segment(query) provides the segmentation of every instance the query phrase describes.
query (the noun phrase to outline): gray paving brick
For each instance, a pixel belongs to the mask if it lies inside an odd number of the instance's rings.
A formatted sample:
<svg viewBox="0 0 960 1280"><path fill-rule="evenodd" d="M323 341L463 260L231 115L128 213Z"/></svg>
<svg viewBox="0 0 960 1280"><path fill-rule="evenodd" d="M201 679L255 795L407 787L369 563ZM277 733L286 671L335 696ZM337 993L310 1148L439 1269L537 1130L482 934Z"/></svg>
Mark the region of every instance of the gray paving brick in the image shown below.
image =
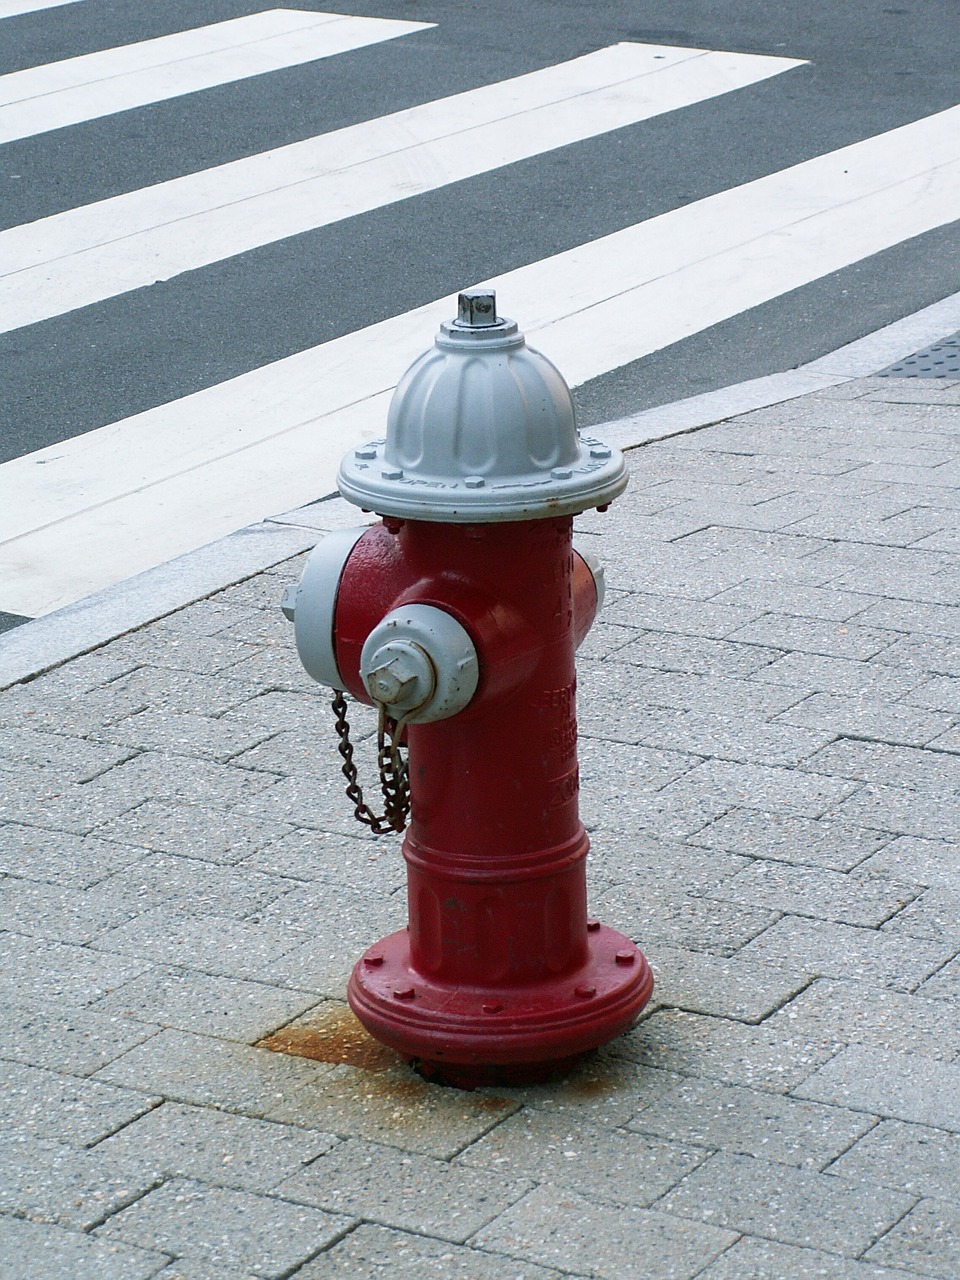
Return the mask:
<svg viewBox="0 0 960 1280"><path fill-rule="evenodd" d="M617 650L611 661L631 664L656 671L672 672L730 679L752 675L780 657L782 651L776 648L697 636L659 632L648 632Z"/></svg>
<svg viewBox="0 0 960 1280"><path fill-rule="evenodd" d="M158 668L206 675L222 673L248 655L249 648L236 639L206 635L202 620L194 619L185 610L153 623L149 627L113 641L103 649L108 656L121 661L127 659Z"/></svg>
<svg viewBox="0 0 960 1280"><path fill-rule="evenodd" d="M657 1204L665 1211L788 1244L857 1256L912 1207L915 1197L890 1189L844 1183L836 1177L782 1165L773 1166L763 1159L720 1152L710 1158Z"/></svg>
<svg viewBox="0 0 960 1280"><path fill-rule="evenodd" d="M0 1280L146 1280L161 1273L168 1260L167 1255L92 1237L49 1224L36 1223L2 1214L0 1218Z"/></svg>
<svg viewBox="0 0 960 1280"><path fill-rule="evenodd" d="M690 840L697 845L730 850L736 853L801 865L818 866L839 871L849 871L887 843L889 837L877 831L842 824L825 819L816 820L797 816L736 807L693 835ZM897 878L912 881L913 876L903 875Z"/></svg>
<svg viewBox="0 0 960 1280"><path fill-rule="evenodd" d="M239 862L253 854L270 841L290 831L290 825L283 821L253 823L246 815L208 807L202 804L185 804L148 800L129 811L104 823L96 829L96 835L104 837L105 841L124 841L130 846L139 846L135 856L143 857L143 848L229 865Z"/></svg>
<svg viewBox="0 0 960 1280"><path fill-rule="evenodd" d="M808 767L819 772L903 787L941 787L955 791L960 788L960 757L941 752L887 744L842 739L825 747L810 759Z"/></svg>
<svg viewBox="0 0 960 1280"><path fill-rule="evenodd" d="M655 973L657 998L661 1004L685 1010L756 1023L765 1018L798 993L809 981L809 975L793 967L783 968L758 962L682 950L661 945L649 958Z"/></svg>
<svg viewBox="0 0 960 1280"><path fill-rule="evenodd" d="M946 1190L960 1185L960 1135L920 1125L891 1120L881 1122L831 1165L829 1171L848 1181L859 1181L896 1188L926 1196L939 1196Z"/></svg>
<svg viewBox="0 0 960 1280"><path fill-rule="evenodd" d="M925 790L876 784L863 784L851 796L832 807L831 816L841 820L894 833L932 839L953 839L960 828L960 797L941 790Z"/></svg>
<svg viewBox="0 0 960 1280"><path fill-rule="evenodd" d="M142 1020L135 1022L98 1012L90 1008L64 1008L56 1003L47 1008L4 1002L0 1022L0 1057L25 1064L80 1076L91 1074L122 1053L152 1036L158 1028Z"/></svg>
<svg viewBox="0 0 960 1280"><path fill-rule="evenodd" d="M160 1100L147 1094L20 1064L5 1064L0 1095L0 1132L10 1136L22 1135L29 1138L51 1138L80 1147L95 1142L145 1113Z"/></svg>
<svg viewBox="0 0 960 1280"><path fill-rule="evenodd" d="M296 882L283 877L265 874L251 866L219 866L205 860L151 851L138 862L116 873L97 887L97 891L125 903L128 915L142 912L162 904L193 914L208 914L245 916L259 912L296 887Z"/></svg>
<svg viewBox="0 0 960 1280"><path fill-rule="evenodd" d="M297 946L297 938L278 923L213 914L204 916L185 914L179 907L164 904L135 917L125 924L99 935L94 944L101 951L132 956L148 956L158 963L176 966L189 962L190 967L204 972L245 979L270 981L268 966Z"/></svg>
<svg viewBox="0 0 960 1280"><path fill-rule="evenodd" d="M715 603L756 609L757 613L765 613L814 618L826 621L843 622L853 617L876 599L872 596L861 593L809 586L793 586L770 582L746 581L726 590L713 598Z"/></svg>
<svg viewBox="0 0 960 1280"><path fill-rule="evenodd" d="M274 905L261 917L261 926L289 944L282 953L266 959L254 974L259 980L335 998L342 997L347 978L363 951L380 937L404 927L408 923L405 897L398 895L388 897L372 892L352 891L327 880L303 886Z"/></svg>
<svg viewBox="0 0 960 1280"><path fill-rule="evenodd" d="M954 674L949 675L940 675L918 684L903 697L903 702L920 707L956 714L960 714L960 679Z"/></svg>
<svg viewBox="0 0 960 1280"><path fill-rule="evenodd" d="M91 717L95 724L115 723L124 716L151 708L160 708L168 712L218 717L255 696L259 691L258 687L244 682L230 675L198 674L144 664L95 693L102 698L111 697L110 710L118 713L106 718L101 715Z"/></svg>
<svg viewBox="0 0 960 1280"><path fill-rule="evenodd" d="M678 1010L660 1009L615 1042L614 1052L664 1072L700 1077L752 1088L786 1092L805 1080L816 1067L829 1060L836 1051L833 1045L810 1042L809 1037L794 1034L787 1024L772 1028L769 1022L751 1025L719 1017L694 1014Z"/></svg>
<svg viewBox="0 0 960 1280"><path fill-rule="evenodd" d="M0 1212L85 1230L96 1226L111 1214L136 1200L160 1181L135 1162L105 1158L100 1147L89 1150L78 1150L49 1139L37 1139L19 1135L0 1137Z"/></svg>
<svg viewBox="0 0 960 1280"><path fill-rule="evenodd" d="M908 1273L899 1269L893 1270L819 1251L744 1237L699 1275L697 1280L907 1280Z"/></svg>
<svg viewBox="0 0 960 1280"><path fill-rule="evenodd" d="M310 681L300 668L305 680L305 688L295 692L260 686L256 695L236 706L223 717L229 723L236 722L265 730L272 735L294 732L312 733L317 736L312 755L319 755L319 746L332 731L333 715L331 708L331 694ZM371 710L351 701L349 705L351 724L362 732L370 722Z"/></svg>
<svg viewBox="0 0 960 1280"><path fill-rule="evenodd" d="M859 871L867 876L887 876L916 884L936 884L942 888L950 888L960 876L960 842L952 840L920 840L913 836L901 836L865 860Z"/></svg>
<svg viewBox="0 0 960 1280"><path fill-rule="evenodd" d="M682 1139L668 1141L638 1133L590 1124L566 1114L555 1114L525 1110L501 1123L458 1156L457 1163L489 1169L514 1179L524 1177L562 1187L597 1200L648 1207L705 1158L707 1153Z"/></svg>
<svg viewBox="0 0 960 1280"><path fill-rule="evenodd" d="M257 1118L264 1117L305 1084L319 1081L331 1070L326 1064L279 1054L233 1042L172 1030L162 1030L144 1045L138 1045L100 1070L94 1079L106 1083L149 1092L172 1101L235 1110Z"/></svg>
<svg viewBox="0 0 960 1280"><path fill-rule="evenodd" d="M867 698L823 693L812 695L781 713L777 718L778 722L807 727L823 732L916 747L931 744L942 750L949 749L943 743L953 718L946 713L925 711L921 708L877 698Z"/></svg>
<svg viewBox="0 0 960 1280"><path fill-rule="evenodd" d="M55 941L80 944L88 942L105 930L129 919L136 909L132 902L125 902L121 894L110 891L103 882L90 888L59 886L11 877L0 880L0 928Z"/></svg>
<svg viewBox="0 0 960 1280"><path fill-rule="evenodd" d="M198 1107L167 1102L101 1142L95 1150L106 1160L115 1160L121 1165L137 1165L157 1180L178 1176L215 1185L266 1193L337 1143L335 1136Z"/></svg>
<svg viewBox="0 0 960 1280"><path fill-rule="evenodd" d="M951 729L941 734L927 744L937 751L960 753L960 726Z"/></svg>
<svg viewBox="0 0 960 1280"><path fill-rule="evenodd" d="M814 818L819 817L856 790L856 783L822 775L753 764L740 765L721 761L707 761L693 768L675 785L663 788L661 794L665 799L680 791L689 796L701 797L711 805L723 805L723 812L732 807L749 807Z"/></svg>
<svg viewBox="0 0 960 1280"><path fill-rule="evenodd" d="M769 614L728 633L728 640L733 643L749 643L787 652L797 652L850 659L865 660L874 656L896 640L897 635L881 626L866 625L876 615L872 607L858 614L856 621L843 623L775 614Z"/></svg>
<svg viewBox="0 0 960 1280"><path fill-rule="evenodd" d="M281 1183L276 1192L289 1199L401 1229L462 1243L532 1188L529 1180L460 1165L350 1138Z"/></svg>
<svg viewBox="0 0 960 1280"><path fill-rule="evenodd" d="M361 827L354 816L354 807L345 795L345 786L335 745L330 739L325 760L318 757L317 770L314 774L286 776L232 810L254 828L268 824L284 824L356 837L363 834ZM357 751L357 760L362 778L376 779L376 766L372 760L362 759L362 751ZM259 774L237 767L237 773L248 773L252 777L275 776Z"/></svg>
<svg viewBox="0 0 960 1280"><path fill-rule="evenodd" d="M698 551L718 553L730 552L741 556L758 555L786 559L809 557L822 550L827 544L824 540L810 537L794 536L786 532L769 532L719 528L714 527L701 533L695 533L684 539L682 548L686 551ZM726 457L723 463L724 468L730 464ZM748 569L747 576L755 576Z"/></svg>
<svg viewBox="0 0 960 1280"><path fill-rule="evenodd" d="M916 632L953 639L960 638L960 618L955 606L905 601L888 601L877 602L857 617L865 626L908 632Z"/></svg>
<svg viewBox="0 0 960 1280"><path fill-rule="evenodd" d="M626 745L621 743L599 743L596 739L585 738L579 745L581 777L590 780L588 796L596 804L618 796L620 804L628 804L631 791L635 789L655 790L680 777L700 762L699 758L679 751L653 749Z"/></svg>
<svg viewBox="0 0 960 1280"><path fill-rule="evenodd" d="M287 1274L349 1228L351 1221L310 1207L241 1191L209 1187L186 1180L173 1180L111 1218L97 1233L99 1237L118 1239L150 1249L161 1249L209 1261L224 1267L248 1269L258 1276L278 1278Z"/></svg>
<svg viewBox="0 0 960 1280"><path fill-rule="evenodd" d="M84 837L69 833L14 823L2 823L0 827L0 873L40 880L55 884L80 888L89 887L113 872L143 857L143 849L91 836Z"/></svg>
<svg viewBox="0 0 960 1280"><path fill-rule="evenodd" d="M759 668L750 676L755 681L789 686L798 691L797 696L824 693L846 696L896 699L908 694L923 682L923 675L911 668L882 663L881 659L890 649L879 652L875 661L867 662L848 658L793 651Z"/></svg>
<svg viewBox="0 0 960 1280"><path fill-rule="evenodd" d="M0 993L9 1002L34 1003L47 1008L55 1008L58 1004L78 1007L92 1003L108 992L152 968L151 962L140 958L103 954L86 948L10 933L0 935Z"/></svg>
<svg viewBox="0 0 960 1280"><path fill-rule="evenodd" d="M631 592L604 610L606 620L656 632L674 632L685 635L721 639L758 616L764 611L751 602L738 606L719 603L715 600L705 602L651 593Z"/></svg>
<svg viewBox="0 0 960 1280"><path fill-rule="evenodd" d="M933 887L923 892L912 904L884 925L884 932L901 933L906 936L933 939L954 939L956 935L956 923L960 915L960 893L948 888Z"/></svg>
<svg viewBox="0 0 960 1280"><path fill-rule="evenodd" d="M560 1272L504 1256L373 1225L362 1224L329 1249L319 1254L297 1272L297 1280L387 1280L449 1280L453 1275L459 1280L561 1280Z"/></svg>
<svg viewBox="0 0 960 1280"><path fill-rule="evenodd" d="M176 1029L252 1043L284 1024L315 1003L313 996L264 984L181 969L161 968L134 980L103 998L92 1007L92 1012L114 1025L132 1026L131 1019Z"/></svg>
<svg viewBox="0 0 960 1280"><path fill-rule="evenodd" d="M844 1049L794 1091L800 1096L875 1113L882 1117L899 1119L960 1132L960 1065L939 1061L933 1057L855 1044Z"/></svg>
<svg viewBox="0 0 960 1280"><path fill-rule="evenodd" d="M190 1258L174 1260L159 1275L159 1280L259 1280L245 1268L241 1271L211 1263L204 1259Z"/></svg>
<svg viewBox="0 0 960 1280"><path fill-rule="evenodd" d="M135 806L141 798L135 791L105 786L104 778L114 775L115 769L89 783L72 782L57 770L24 763L14 770L7 770L4 775L4 791L0 795L0 820L34 825L58 832L62 831L76 835L87 835L100 824ZM138 764L138 757L129 763Z"/></svg>
<svg viewBox="0 0 960 1280"><path fill-rule="evenodd" d="M234 721L226 723L191 712L178 712L149 708L121 719L102 732L102 739L135 748L161 750L172 754L224 762L255 746L267 736L267 731Z"/></svg>
<svg viewBox="0 0 960 1280"><path fill-rule="evenodd" d="M307 881L322 880L360 890L374 890L381 894L391 894L406 883L406 870L395 839L366 840L314 830L297 830L280 837L250 856L250 862L263 871Z"/></svg>
<svg viewBox="0 0 960 1280"><path fill-rule="evenodd" d="M941 969L918 988L918 995L934 999L953 1001L960 1001L960 957L956 957ZM960 940L954 939L953 947L960 947ZM911 944L916 945L916 939L911 939Z"/></svg>
<svg viewBox="0 0 960 1280"><path fill-rule="evenodd" d="M578 661L587 661L604 659L615 653L624 645L637 638L638 634L636 628L609 623L598 619L578 649Z"/></svg>
<svg viewBox="0 0 960 1280"><path fill-rule="evenodd" d="M598 884L623 886L648 890L652 893L681 897L700 888L708 887L749 864L749 859L736 854L648 834L639 841L633 832L606 832L592 842L588 863L588 873L595 876Z"/></svg>
<svg viewBox="0 0 960 1280"><path fill-rule="evenodd" d="M331 772L340 786L339 768L329 769L336 752L332 713L320 737L314 729L292 729L278 732L256 746L236 756L234 763L239 767L266 771L285 776L301 776L312 779L323 773ZM358 713L352 709L349 718L351 739L355 744L370 738L375 732L376 725L371 714Z"/></svg>
<svg viewBox="0 0 960 1280"><path fill-rule="evenodd" d="M728 760L792 766L811 756L831 739L833 734L768 721L733 711L723 714L687 709L650 707L644 684L622 676L630 670L621 664L609 663L597 664L599 676L588 666L578 694L582 736L617 740Z"/></svg>
<svg viewBox="0 0 960 1280"><path fill-rule="evenodd" d="M9 727L4 730L0 752L0 772L7 767L15 767L25 762L33 765L55 770L71 782L87 782L119 763L131 758L136 753L129 748L119 749L68 735L33 729Z"/></svg>
<svg viewBox="0 0 960 1280"><path fill-rule="evenodd" d="M691 895L663 892L646 885L626 885L620 884L594 896L592 909L606 923L622 931L643 947L657 951L662 946L731 955L774 922L778 915L767 910L740 906Z"/></svg>
<svg viewBox="0 0 960 1280"><path fill-rule="evenodd" d="M899 1050L920 1052L932 1058L952 1059L960 1042L960 1009L945 1009L942 1002L865 983L824 978L816 981L790 1003L779 1010L770 1020L771 1028L790 1026L794 1033L831 1041L837 1046L858 1043Z"/></svg>
<svg viewBox="0 0 960 1280"><path fill-rule="evenodd" d="M803 1102L768 1091L730 1086L707 1080L680 1080L671 1091L644 1106L630 1122L630 1129L678 1142L760 1157L783 1164L819 1169L832 1160L873 1125L873 1120L860 1113Z"/></svg>
<svg viewBox="0 0 960 1280"><path fill-rule="evenodd" d="M647 1280L652 1275L668 1280L691 1278L735 1239L732 1233L715 1227L684 1222L666 1214L630 1206L618 1208L597 1205L573 1193L545 1186L538 1188L473 1238L476 1245L552 1265L566 1271L580 1271L611 1280Z"/></svg>
<svg viewBox="0 0 960 1280"><path fill-rule="evenodd" d="M520 1105L495 1093L467 1093L426 1083L404 1065L373 1072L344 1065L324 1069L314 1081L289 1094L269 1111L265 1118L402 1148L411 1152L448 1159Z"/></svg>
<svg viewBox="0 0 960 1280"><path fill-rule="evenodd" d="M919 939L870 928L863 928L816 919L787 916L747 943L738 953L741 957L784 966L792 963L811 974L890 986L911 991L937 970L957 948L958 943L942 939Z"/></svg>
<svg viewBox="0 0 960 1280"><path fill-rule="evenodd" d="M90 733L93 726L106 724L121 717L137 707L146 705L146 700L139 695L132 698L113 686L85 691L80 688L65 689L53 687L46 676L33 682L5 690L0 701L0 727L5 729L27 727L37 730L83 737Z"/></svg>
<svg viewBox="0 0 960 1280"><path fill-rule="evenodd" d="M876 928L918 897L921 887L879 877L868 877L816 867L795 866L770 860L761 860L722 881L708 892L711 897L757 907L866 927Z"/></svg>
<svg viewBox="0 0 960 1280"><path fill-rule="evenodd" d="M960 1208L953 1199L924 1199L864 1256L868 1261L906 1268L917 1272L950 1280L957 1275L960 1268Z"/></svg>
<svg viewBox="0 0 960 1280"><path fill-rule="evenodd" d="M658 706L689 710L704 714L743 714L755 719L771 716L797 702L800 695L794 689L773 684L760 684L747 679L735 678L721 674L699 674L681 671L649 671L643 687L644 697L650 707Z"/></svg>
<svg viewBox="0 0 960 1280"><path fill-rule="evenodd" d="M179 622L186 623L191 631L197 634L213 636L239 634L243 639L278 643L285 637L289 638L289 626L278 608L269 609L227 598L220 594L214 597L197 601L180 611L177 617Z"/></svg>
<svg viewBox="0 0 960 1280"><path fill-rule="evenodd" d="M933 674L945 676L960 676L960 642L944 637L919 634L901 637L876 660L881 663L896 665L912 670L920 675Z"/></svg>
<svg viewBox="0 0 960 1280"><path fill-rule="evenodd" d="M268 686L278 690L301 694L314 694L317 688L305 671L295 651L291 649L238 642L238 660L224 669L223 673L243 682L263 687Z"/></svg>
<svg viewBox="0 0 960 1280"><path fill-rule="evenodd" d="M241 803L275 784L276 776L207 761L196 760L158 752L143 752L126 763L117 766L84 788L88 792L96 791L103 806L112 803L115 815L128 810L144 800L156 799L230 807Z"/></svg>

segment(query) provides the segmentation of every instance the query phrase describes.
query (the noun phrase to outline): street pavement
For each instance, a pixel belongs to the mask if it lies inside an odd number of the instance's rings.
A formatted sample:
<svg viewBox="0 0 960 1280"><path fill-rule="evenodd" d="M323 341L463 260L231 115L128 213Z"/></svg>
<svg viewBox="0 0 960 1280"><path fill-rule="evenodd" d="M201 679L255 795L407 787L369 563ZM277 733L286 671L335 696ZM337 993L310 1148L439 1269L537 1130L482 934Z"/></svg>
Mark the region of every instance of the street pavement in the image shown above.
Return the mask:
<svg viewBox="0 0 960 1280"><path fill-rule="evenodd" d="M0 1161L0 1278L239 1280L248 1277L535 1280L596 1276L619 1280L880 1280L960 1275L960 727L960 641L957 512L960 489L960 381L866 377L845 380L628 449L632 484L610 510L579 519L580 539L606 563L608 600L578 659L582 813L591 835L591 911L641 944L657 974L655 997L637 1026L565 1079L532 1088L462 1092L427 1084L362 1033L344 1002L346 976L365 946L406 919L400 841L365 835L344 796L328 695L303 673L278 603L318 530L358 521L338 499L284 517L272 563L183 572L182 593L154 576L153 614L134 582L106 625L76 606L66 621L85 636L55 652L56 616L28 623L0 639L3 729Z"/></svg>

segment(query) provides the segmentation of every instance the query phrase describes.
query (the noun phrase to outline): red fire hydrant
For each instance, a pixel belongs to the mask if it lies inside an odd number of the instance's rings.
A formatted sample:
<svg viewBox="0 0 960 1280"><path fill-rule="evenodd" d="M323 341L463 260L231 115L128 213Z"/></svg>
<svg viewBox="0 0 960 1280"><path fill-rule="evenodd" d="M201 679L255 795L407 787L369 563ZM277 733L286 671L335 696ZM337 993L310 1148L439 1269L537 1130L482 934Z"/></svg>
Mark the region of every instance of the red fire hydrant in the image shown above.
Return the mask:
<svg viewBox="0 0 960 1280"><path fill-rule="evenodd" d="M442 326L434 348L414 363L394 393L386 439L358 448L343 460L338 480L343 497L382 516L382 523L326 536L311 555L299 584L284 602L305 668L317 679L381 709L380 765L388 813L378 820L359 798L341 692L335 696L349 787L359 817L377 829L402 828L409 796L409 824L402 848L408 871L408 927L372 945L353 970L347 999L364 1027L430 1077L462 1086L541 1079L628 1029L650 996L654 980L645 957L629 939L587 916L585 865L589 842L579 815L574 651L590 628L601 601L602 572L572 547L572 515L611 502L627 485L623 457L597 440L577 435L570 391L553 365L526 345L514 322L497 317L491 291L461 293L458 319Z"/></svg>

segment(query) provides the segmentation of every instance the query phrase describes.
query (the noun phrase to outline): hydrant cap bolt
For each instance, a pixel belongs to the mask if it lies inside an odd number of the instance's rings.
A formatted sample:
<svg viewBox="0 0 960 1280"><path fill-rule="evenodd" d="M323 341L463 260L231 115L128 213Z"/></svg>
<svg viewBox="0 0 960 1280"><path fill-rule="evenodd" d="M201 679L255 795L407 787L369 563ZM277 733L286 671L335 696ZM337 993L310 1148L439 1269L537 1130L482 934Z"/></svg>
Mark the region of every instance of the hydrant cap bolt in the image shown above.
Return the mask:
<svg viewBox="0 0 960 1280"><path fill-rule="evenodd" d="M372 699L404 714L421 709L434 694L436 687L435 673L428 654L417 644L404 640L393 640L381 646L374 654L371 660L372 666L364 681Z"/></svg>
<svg viewBox="0 0 960 1280"><path fill-rule="evenodd" d="M388 413L386 438L350 451L341 464L337 482L344 498L379 515L449 523L500 522L563 516L608 504L626 488L627 474L623 455L596 438L579 435L571 393L561 374L545 356L528 347L515 321L497 315L494 290L481 287L460 293L457 318L442 324L433 347L412 364L397 386Z"/></svg>

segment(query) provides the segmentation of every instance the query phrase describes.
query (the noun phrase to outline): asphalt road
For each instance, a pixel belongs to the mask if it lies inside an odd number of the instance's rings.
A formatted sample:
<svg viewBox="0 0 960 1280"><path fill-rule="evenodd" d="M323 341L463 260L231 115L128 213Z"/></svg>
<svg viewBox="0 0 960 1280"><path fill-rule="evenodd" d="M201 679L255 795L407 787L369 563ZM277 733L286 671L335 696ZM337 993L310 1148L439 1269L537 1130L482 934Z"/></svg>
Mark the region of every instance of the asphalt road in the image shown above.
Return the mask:
<svg viewBox="0 0 960 1280"><path fill-rule="evenodd" d="M3 224L9 226L425 101L522 74L625 40L807 58L809 65L731 94L455 184L3 336L0 353L7 383L3 457L11 457L117 419L425 303L472 280L494 275L953 105L960 99L960 48L953 0L894 5L861 1L833 7L817 3L564 3L557 0L439 5L423 0L335 5L338 12L436 22L434 29L327 60L320 85L309 67L296 67L13 142L0 150ZM807 361L960 288L960 227L956 223L889 250L598 378L577 390L582 422L592 422ZM157 7L84 0L3 21L0 73L258 11L255 3L172 1Z"/></svg>
<svg viewBox="0 0 960 1280"><path fill-rule="evenodd" d="M506 273L954 106L960 101L956 0L885 4L865 0L839 5L730 0L721 3L534 0L437 5L434 0L351 0L334 6L339 13L435 24L411 35L60 128L0 145L0 227L13 228L97 201L560 63L626 40L801 59L805 64L739 89L227 257L0 335L4 388L0 462L31 453L404 313L466 285ZM960 290L960 222L953 221L855 262L590 379L574 389L582 426L797 365ZM252 0L170 0L158 7L113 0L78 1L0 20L0 75L261 11ZM322 5L299 0L296 8L320 10Z"/></svg>

